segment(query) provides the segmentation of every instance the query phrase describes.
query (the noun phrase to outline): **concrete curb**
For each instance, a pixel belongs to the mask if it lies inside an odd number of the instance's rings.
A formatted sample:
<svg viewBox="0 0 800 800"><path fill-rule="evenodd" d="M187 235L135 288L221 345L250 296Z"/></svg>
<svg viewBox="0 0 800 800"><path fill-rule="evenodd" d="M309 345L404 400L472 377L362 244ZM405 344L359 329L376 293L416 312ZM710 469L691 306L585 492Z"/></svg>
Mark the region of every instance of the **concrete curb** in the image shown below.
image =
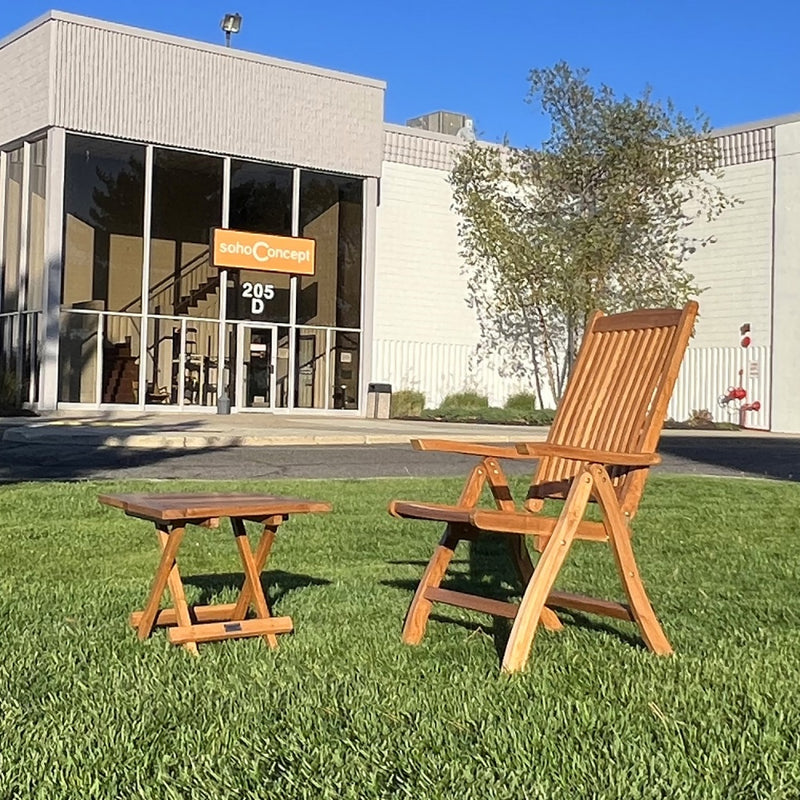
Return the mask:
<svg viewBox="0 0 800 800"><path fill-rule="evenodd" d="M126 433L116 430L112 433L107 430L66 426L45 426L15 427L5 431L2 437L3 442L19 444L29 443L44 444L81 445L101 448L160 449L171 450L224 448L248 446L254 447L275 446L319 446L408 444L412 438L434 438L427 434L358 434L346 433L266 435L253 434L233 435L216 432L187 434L180 432L136 432ZM540 435L535 437L522 431L517 435L499 434L455 434L444 429L439 437L459 441L490 442L499 443L544 438Z"/></svg>

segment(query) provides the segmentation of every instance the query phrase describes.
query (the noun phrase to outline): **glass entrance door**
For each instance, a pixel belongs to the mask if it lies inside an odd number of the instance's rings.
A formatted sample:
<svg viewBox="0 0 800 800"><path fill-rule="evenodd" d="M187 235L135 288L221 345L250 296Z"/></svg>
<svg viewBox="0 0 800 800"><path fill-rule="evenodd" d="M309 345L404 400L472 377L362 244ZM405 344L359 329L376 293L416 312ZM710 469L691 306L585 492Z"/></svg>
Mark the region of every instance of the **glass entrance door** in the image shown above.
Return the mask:
<svg viewBox="0 0 800 800"><path fill-rule="evenodd" d="M242 409L253 409L272 410L276 405L276 381L277 331L275 327L240 325L238 331L238 343L239 363L237 373L240 377L237 387L236 406Z"/></svg>

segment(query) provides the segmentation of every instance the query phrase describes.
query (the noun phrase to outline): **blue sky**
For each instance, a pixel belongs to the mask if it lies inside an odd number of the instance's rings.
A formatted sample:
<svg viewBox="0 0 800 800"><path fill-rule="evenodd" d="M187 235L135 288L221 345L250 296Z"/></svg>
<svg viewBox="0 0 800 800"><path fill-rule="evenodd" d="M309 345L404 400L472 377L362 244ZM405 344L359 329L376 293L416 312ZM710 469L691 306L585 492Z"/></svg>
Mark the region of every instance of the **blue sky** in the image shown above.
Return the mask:
<svg viewBox="0 0 800 800"><path fill-rule="evenodd" d="M396 123L439 108L471 114L481 137L495 142L507 135L516 145L537 144L548 129L543 118L525 103L528 70L564 59L574 66L589 67L592 80L607 83L619 93L637 94L649 83L659 98L671 97L683 111L701 107L716 128L800 112L800 4L783 0L763 4L738 0L560 0L511 0L444 2L357 0L285 2L278 0L116 0L60 0L60 10L221 44L220 18L227 11L243 14L243 31L233 39L236 47L278 57L378 78L387 81L385 119ZM53 0L1 1L0 38L51 8Z"/></svg>

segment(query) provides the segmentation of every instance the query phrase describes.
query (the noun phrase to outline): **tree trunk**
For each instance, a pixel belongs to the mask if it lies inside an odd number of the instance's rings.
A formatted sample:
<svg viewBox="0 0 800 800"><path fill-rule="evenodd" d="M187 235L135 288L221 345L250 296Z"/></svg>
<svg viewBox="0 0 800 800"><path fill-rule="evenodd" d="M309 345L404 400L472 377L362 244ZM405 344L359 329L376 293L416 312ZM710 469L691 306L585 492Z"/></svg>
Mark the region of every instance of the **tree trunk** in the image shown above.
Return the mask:
<svg viewBox="0 0 800 800"><path fill-rule="evenodd" d="M531 359L533 368L536 392L540 410L544 407L542 386L541 381L538 351L538 344L533 323L526 309L522 309L528 336L529 347L531 352Z"/></svg>

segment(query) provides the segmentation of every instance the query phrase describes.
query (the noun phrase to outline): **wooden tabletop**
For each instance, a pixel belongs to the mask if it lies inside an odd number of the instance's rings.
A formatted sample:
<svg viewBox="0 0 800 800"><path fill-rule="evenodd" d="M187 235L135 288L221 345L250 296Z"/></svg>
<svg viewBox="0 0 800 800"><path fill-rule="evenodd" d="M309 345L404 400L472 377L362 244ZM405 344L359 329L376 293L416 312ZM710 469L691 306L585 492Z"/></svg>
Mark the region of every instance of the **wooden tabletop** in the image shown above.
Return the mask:
<svg viewBox="0 0 800 800"><path fill-rule="evenodd" d="M122 510L129 514L159 521L208 519L218 517L239 517L246 518L287 514L329 512L332 504L305 499L271 495L220 493L135 493L98 495L99 502Z"/></svg>

